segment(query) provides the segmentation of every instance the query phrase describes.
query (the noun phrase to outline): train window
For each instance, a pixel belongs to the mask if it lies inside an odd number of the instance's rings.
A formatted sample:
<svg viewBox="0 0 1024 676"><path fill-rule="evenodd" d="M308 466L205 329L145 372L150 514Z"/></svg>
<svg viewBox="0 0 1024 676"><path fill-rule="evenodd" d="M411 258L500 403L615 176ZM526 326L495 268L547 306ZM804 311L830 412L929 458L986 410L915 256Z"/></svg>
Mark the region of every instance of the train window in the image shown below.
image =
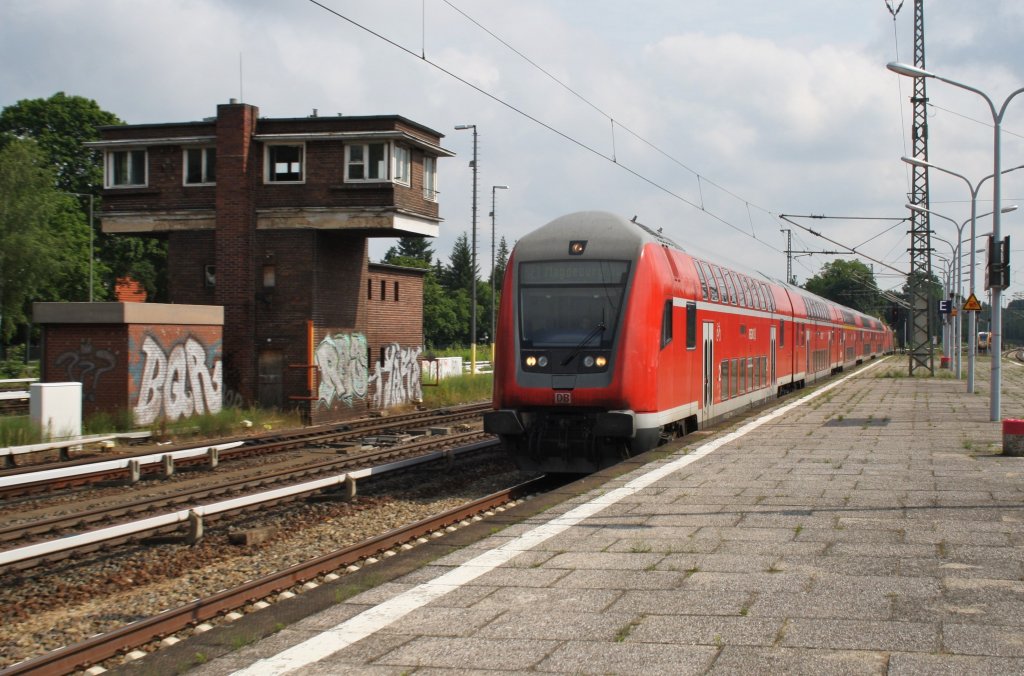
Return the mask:
<svg viewBox="0 0 1024 676"><path fill-rule="evenodd" d="M748 357L747 362L748 385L747 389L750 391L759 388L759 378L755 376L754 365L754 360L752 357Z"/></svg>
<svg viewBox="0 0 1024 676"><path fill-rule="evenodd" d="M700 283L702 293L702 297L705 301L709 299L709 292L707 280L702 266L699 261L694 260L694 264Z"/></svg>
<svg viewBox="0 0 1024 676"><path fill-rule="evenodd" d="M708 284L709 300L716 302L720 302L720 290L719 281L715 278L713 270L709 264L701 262L701 266L704 271L707 278Z"/></svg>
<svg viewBox="0 0 1024 676"><path fill-rule="evenodd" d="M629 261L586 260L521 262L519 269L520 289L519 301L521 344L528 348L586 345L592 347L608 348L613 344L629 274L630 265Z"/></svg>
<svg viewBox="0 0 1024 676"><path fill-rule="evenodd" d="M755 303L750 287L750 279L744 275L738 275L738 279L744 306L751 308L755 308Z"/></svg>
<svg viewBox="0 0 1024 676"><path fill-rule="evenodd" d="M718 289L720 302L726 302L726 291L723 280L721 276L721 272L715 265L708 264L709 274L709 283Z"/></svg>
<svg viewBox="0 0 1024 676"><path fill-rule="evenodd" d="M746 382L747 376L747 361L741 358L739 361L738 391L739 394L744 394L747 390Z"/></svg>
<svg viewBox="0 0 1024 676"><path fill-rule="evenodd" d="M731 304L737 304L737 300L738 298L734 283L728 270L722 270L722 275L725 282L728 302Z"/></svg>
<svg viewBox="0 0 1024 676"><path fill-rule="evenodd" d="M712 270L716 278L719 291L719 296L720 302L726 303L729 302L728 291L723 274L722 270L716 266L712 266Z"/></svg>
<svg viewBox="0 0 1024 676"><path fill-rule="evenodd" d="M766 284L765 287L765 292L768 299L769 309L774 312L776 308L774 296L771 291Z"/></svg>
<svg viewBox="0 0 1024 676"><path fill-rule="evenodd" d="M767 369L768 357L760 357L761 365L760 369L761 373L761 380L763 388L768 386Z"/></svg>
<svg viewBox="0 0 1024 676"><path fill-rule="evenodd" d="M731 359L731 385L730 389L734 396L740 394L738 375L738 359Z"/></svg>
<svg viewBox="0 0 1024 676"><path fill-rule="evenodd" d="M696 336L697 331L696 302L687 302L686 307L686 346L689 351L696 348L697 337Z"/></svg>
<svg viewBox="0 0 1024 676"><path fill-rule="evenodd" d="M763 284L755 281L754 286L759 298L760 307L763 311L767 311L769 309L768 304L767 297L765 293L765 289Z"/></svg>
<svg viewBox="0 0 1024 676"><path fill-rule="evenodd" d="M661 336L661 348L665 347L672 341L673 335L673 300L670 298L665 301L663 309Z"/></svg>
<svg viewBox="0 0 1024 676"><path fill-rule="evenodd" d="M721 364L721 388L722 392L721 397L723 401L730 398L729 382L730 376L730 364L729 360L723 360Z"/></svg>

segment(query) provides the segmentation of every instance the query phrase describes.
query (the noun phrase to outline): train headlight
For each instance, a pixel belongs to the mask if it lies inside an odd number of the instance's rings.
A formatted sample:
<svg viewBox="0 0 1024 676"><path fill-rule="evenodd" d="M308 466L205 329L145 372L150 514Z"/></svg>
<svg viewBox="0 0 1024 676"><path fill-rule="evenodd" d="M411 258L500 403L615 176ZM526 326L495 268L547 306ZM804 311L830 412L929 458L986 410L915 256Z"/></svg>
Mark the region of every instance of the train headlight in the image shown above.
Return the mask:
<svg viewBox="0 0 1024 676"><path fill-rule="evenodd" d="M594 366L595 362L594 358L588 354L583 361L583 365L587 368L591 368Z"/></svg>
<svg viewBox="0 0 1024 676"><path fill-rule="evenodd" d="M532 355L526 357L525 362L526 366L531 367L536 366L537 362L537 358Z"/></svg>
<svg viewBox="0 0 1024 676"><path fill-rule="evenodd" d="M538 359L537 362L540 367L543 368L547 367L548 363L548 359L545 355L541 355Z"/></svg>
<svg viewBox="0 0 1024 676"><path fill-rule="evenodd" d="M595 360L596 367L603 368L607 365L607 359L603 356L598 356Z"/></svg>

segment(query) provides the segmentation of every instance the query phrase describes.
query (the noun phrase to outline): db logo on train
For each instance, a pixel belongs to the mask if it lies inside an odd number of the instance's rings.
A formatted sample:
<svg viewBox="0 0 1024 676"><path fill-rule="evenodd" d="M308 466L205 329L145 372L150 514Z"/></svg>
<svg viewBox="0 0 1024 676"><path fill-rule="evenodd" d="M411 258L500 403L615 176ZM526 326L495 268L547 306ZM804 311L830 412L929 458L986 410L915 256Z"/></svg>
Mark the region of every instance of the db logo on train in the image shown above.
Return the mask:
<svg viewBox="0 0 1024 676"><path fill-rule="evenodd" d="M571 391L555 391L554 394L554 404L559 405L568 405L572 404L572 395Z"/></svg>

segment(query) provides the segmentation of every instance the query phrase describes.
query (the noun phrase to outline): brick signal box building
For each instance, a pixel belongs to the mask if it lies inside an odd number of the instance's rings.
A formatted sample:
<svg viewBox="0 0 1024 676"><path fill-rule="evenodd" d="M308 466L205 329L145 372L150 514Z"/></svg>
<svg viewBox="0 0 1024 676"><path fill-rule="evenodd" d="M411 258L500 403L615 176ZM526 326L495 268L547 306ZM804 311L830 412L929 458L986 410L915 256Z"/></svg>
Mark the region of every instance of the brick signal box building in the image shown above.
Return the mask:
<svg viewBox="0 0 1024 676"><path fill-rule="evenodd" d="M442 134L400 116L260 118L256 106L233 102L218 106L217 117L198 122L103 127L100 141L87 144L104 152L105 181L101 216L103 232L165 237L168 241L170 302L224 307L223 350L224 404L299 407L311 422L337 420L416 399L421 395L418 358L422 350L422 270L368 264L368 238L438 234L437 159L454 155L440 146Z"/></svg>

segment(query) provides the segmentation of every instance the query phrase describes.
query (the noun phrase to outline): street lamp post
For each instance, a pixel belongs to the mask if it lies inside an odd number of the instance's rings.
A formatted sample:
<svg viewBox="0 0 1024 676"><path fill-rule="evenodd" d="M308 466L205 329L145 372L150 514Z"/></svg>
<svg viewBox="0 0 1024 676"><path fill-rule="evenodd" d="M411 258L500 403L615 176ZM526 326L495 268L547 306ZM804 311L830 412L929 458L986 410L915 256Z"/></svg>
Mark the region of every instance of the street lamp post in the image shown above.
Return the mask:
<svg viewBox="0 0 1024 676"><path fill-rule="evenodd" d="M473 129L473 159L471 164L473 177L472 186L472 234L471 267L472 278L471 291L471 353L471 375L476 375L477 371L476 348L477 308L476 287L477 265L476 259L477 251L477 184L478 164L477 157L478 139L477 126L473 124L462 124L454 126L455 130L462 130Z"/></svg>
<svg viewBox="0 0 1024 676"><path fill-rule="evenodd" d="M969 280L970 295L976 294L975 281L976 253L975 241L976 233L976 208L977 198L981 188L985 181L993 178L993 174L987 175L974 184L966 177L958 173L927 161L914 158L902 157L902 161L912 165L936 170L959 178L965 182L971 194L971 205L970 254L971 258ZM970 312L968 324L968 368L967 393L975 393L975 361L977 350L977 317L975 312ZM999 172L1004 174L1024 168L1023 164ZM1003 208L1002 213L1008 212Z"/></svg>
<svg viewBox="0 0 1024 676"><path fill-rule="evenodd" d="M956 262L956 293L959 294L962 286L962 245L963 241L962 232L967 223L971 223L971 268L969 277L971 289L970 293L974 295L974 263L975 259L974 236L974 228L977 220L993 214L988 212L979 215L975 215L975 206L974 193L972 187L972 217L960 223L949 217L931 210L909 203L905 205L910 210L929 214L951 222L957 230L957 243L953 252ZM974 393L974 388L976 337L976 317L975 312L970 312L969 322L968 361L968 376L967 393ZM960 320L955 323L956 367L958 380L961 372L960 346L962 342L960 335ZM1018 210L1017 204L1001 208L1001 213L1008 213ZM907 162L915 164L921 161L902 158ZM1003 174L1023 166L1005 170ZM934 164L929 167L939 169ZM988 176L981 180L986 180L992 176Z"/></svg>
<svg viewBox="0 0 1024 676"><path fill-rule="evenodd" d="M491 322L490 327L491 339L491 367L493 372L496 358L495 349L495 345L496 325L495 321L496 313L496 297L495 266L496 262L495 255L495 244L496 228L495 224L496 202L496 190L500 189L507 190L508 185L494 185L492 188L492 207L490 212L492 229L491 266Z"/></svg>
<svg viewBox="0 0 1024 676"><path fill-rule="evenodd" d="M1024 87L1015 90L1004 100L998 110L990 97L979 89L935 74L924 69L891 61L886 67L895 73L914 78L923 77L932 78L961 89L975 93L982 97L988 105L993 119L993 239L998 244L1001 240L1001 147L1001 123L1008 105L1016 96L1024 92ZM1001 289L998 285L992 287L992 333L991 352L993 356L991 370L990 421L999 421L1001 417L1001 335L1002 329L1001 306Z"/></svg>

